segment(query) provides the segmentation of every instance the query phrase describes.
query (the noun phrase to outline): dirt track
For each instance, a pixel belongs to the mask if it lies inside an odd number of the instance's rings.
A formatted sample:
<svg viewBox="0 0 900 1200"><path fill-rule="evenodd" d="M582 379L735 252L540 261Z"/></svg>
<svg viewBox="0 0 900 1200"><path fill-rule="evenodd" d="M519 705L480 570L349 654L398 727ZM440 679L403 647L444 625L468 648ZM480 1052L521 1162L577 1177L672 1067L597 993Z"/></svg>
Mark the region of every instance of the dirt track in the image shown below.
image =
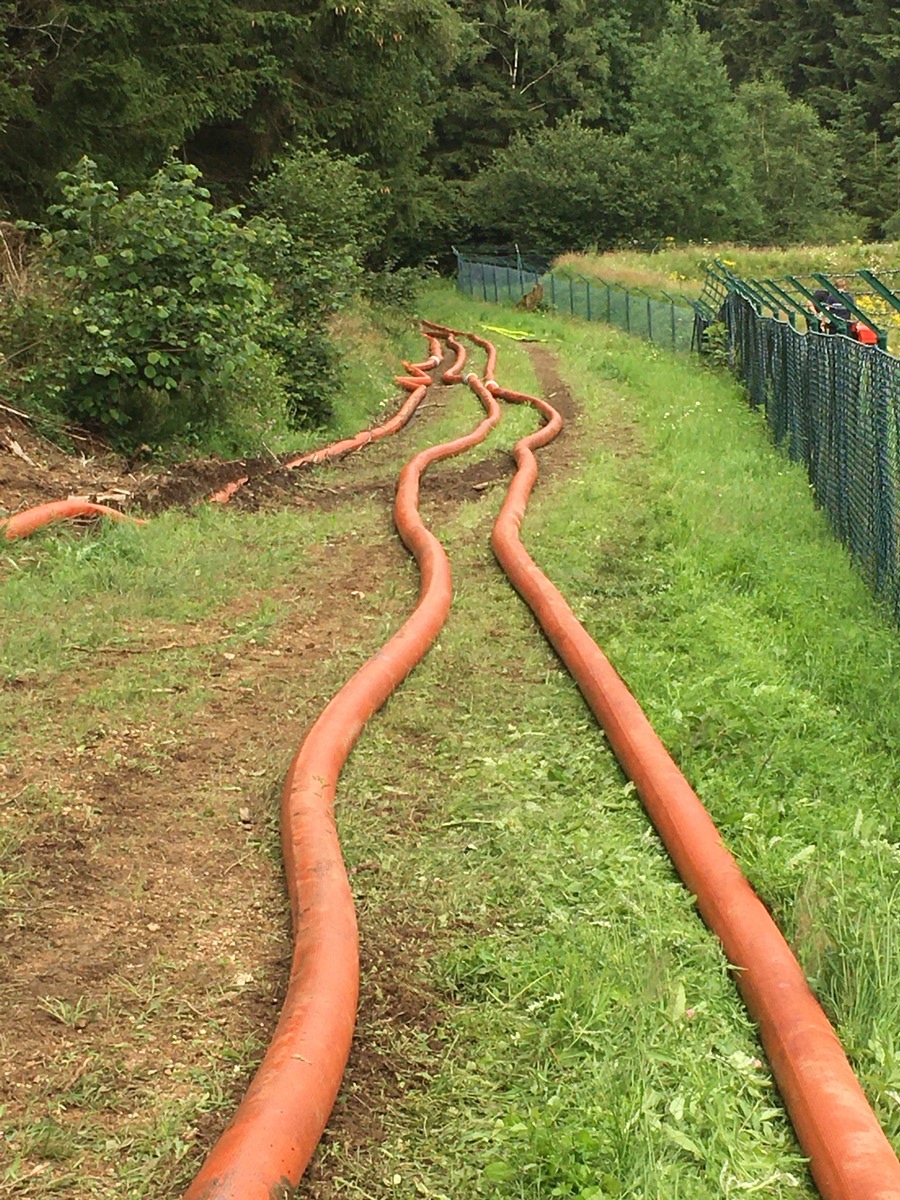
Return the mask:
<svg viewBox="0 0 900 1200"><path fill-rule="evenodd" d="M261 846L269 842L285 765L322 703L321 654L359 623L361 599L394 573L407 571L406 555L395 539L387 537L378 560L347 545L314 550L314 588L293 591L290 617L262 647L246 646L238 656L214 655L207 680L213 697L188 728L171 728L161 696L158 722L108 730L99 722L79 746L59 744L49 758L37 739L23 734L15 759L0 765L0 813L25 840L24 858L41 891L12 910L4 933L3 1027L16 1030L0 1070L0 1097L9 1118L45 1122L31 1183L16 1196L44 1197L61 1178L44 1153L74 1120L97 1121L97 1141L111 1144L149 1094L177 1093L193 1073L219 1061L218 1084L235 1104L248 1080L221 1058L250 1043L261 1048L272 1033L289 963L289 936L280 867ZM86 441L84 454L72 458L32 433L28 423L8 414L0 424L0 511L9 512L71 494L153 512L176 503L190 505L250 466L251 481L236 498L241 509L279 508L291 503L329 509L374 494L389 512L395 482L391 476L358 482L352 461L336 465L324 486L309 472L278 472L271 464L198 462L155 475ZM377 985L363 988L358 1034L343 1093L326 1138L350 1149L378 1140L381 1100L401 1089L405 1065L367 1048L366 1029L386 1022L415 1027L426 1036L440 1019L439 1004L422 981L428 942L411 911L362 917L363 974ZM497 451L426 476L422 494L433 516L479 500L509 475L508 455ZM85 654L48 687L25 678L2 681L8 699L36 702L51 718L91 687L102 687L118 652ZM217 642L234 612L205 627L160 631L140 653L177 656ZM214 1140L222 1124L216 1112L180 1134L195 1158ZM545 390L571 416L572 402L545 351L535 359ZM319 1200L339 1194L315 1160L298 1193ZM575 451L571 433L547 453L547 471L566 471ZM107 1193L82 1189L73 1177L65 1188L71 1198ZM157 1194L177 1195L162 1178ZM389 797L381 817L391 822Z"/></svg>

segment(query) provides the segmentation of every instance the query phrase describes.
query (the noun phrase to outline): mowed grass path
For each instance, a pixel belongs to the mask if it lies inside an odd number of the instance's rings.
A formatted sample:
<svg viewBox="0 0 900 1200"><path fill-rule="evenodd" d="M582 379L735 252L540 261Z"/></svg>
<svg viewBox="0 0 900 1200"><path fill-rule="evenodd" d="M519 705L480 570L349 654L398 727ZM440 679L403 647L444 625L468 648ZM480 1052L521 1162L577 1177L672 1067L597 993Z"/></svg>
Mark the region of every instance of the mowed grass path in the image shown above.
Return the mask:
<svg viewBox="0 0 900 1200"><path fill-rule="evenodd" d="M497 482L460 502L423 489L423 511L454 562L455 610L435 649L364 733L340 784L338 815L359 907L365 972L358 1044L328 1138L300 1197L548 1197L704 1200L720 1196L813 1197L813 1191L724 959L698 917L581 699L494 563L487 544L504 485ZM581 409L570 436L577 464L538 483L523 539L620 670L716 820L728 844L798 952L889 1134L900 1147L900 949L897 944L900 819L896 755L900 694L894 671L898 642L815 511L803 475L769 446L764 425L729 381L602 328L475 305L438 286L422 300L423 315L478 331L481 323L530 327L546 338ZM164 654L155 686L164 690L172 726L203 719L209 660L226 646L231 671L258 645L275 646L301 594L313 595L323 555L396 560L383 501L369 498L334 513L168 515L158 537L115 528L42 557L40 545L13 549L0 633L6 677L45 681L59 652L73 697L52 722L16 688L5 691L0 736L15 754L17 721L32 718L29 737L52 748L88 740L91 696L77 696L77 646L108 645L111 613L122 623L115 642L155 628L167 646L182 619L210 627L212 646ZM191 1054L166 1047L167 1014L143 1009L139 1038L175 1055L175 1082L121 1070L124 1017L104 1044L99 1017L86 1030L108 1083L103 1103L62 1104L40 1087L11 1144L18 1157L0 1180L16 1196L177 1196L233 1102L220 1062L247 1075L259 1048L242 1025L218 1027L242 999L204 980L186 995L195 1018L178 1013ZM415 593L414 572L401 562L394 572L322 574L331 587L352 588L358 628L347 618L323 654L321 679L309 667L269 688L272 739L243 751L253 814L263 813L290 753L281 706L303 716L399 623ZM320 476L325 485L384 477L425 441L454 435L478 419L474 400L459 388L449 404L393 443ZM90 679L105 725L164 722L142 662L122 656L107 679ZM22 864L23 829L9 829L7 900L26 923L31 886ZM533 391L535 380L525 348L498 337L500 382ZM268 903L248 912L236 940L284 938L283 917ZM277 876L277 834L271 816L249 845L256 870ZM535 420L515 408L481 456L509 447ZM215 820L216 781L203 788L202 830ZM52 622L62 590L69 596L66 637ZM113 1137L116 1087L129 1096ZM164 761L174 730L144 757ZM43 1119L44 1141L29 1144L28 1129ZM233 611L239 570L247 598Z"/></svg>

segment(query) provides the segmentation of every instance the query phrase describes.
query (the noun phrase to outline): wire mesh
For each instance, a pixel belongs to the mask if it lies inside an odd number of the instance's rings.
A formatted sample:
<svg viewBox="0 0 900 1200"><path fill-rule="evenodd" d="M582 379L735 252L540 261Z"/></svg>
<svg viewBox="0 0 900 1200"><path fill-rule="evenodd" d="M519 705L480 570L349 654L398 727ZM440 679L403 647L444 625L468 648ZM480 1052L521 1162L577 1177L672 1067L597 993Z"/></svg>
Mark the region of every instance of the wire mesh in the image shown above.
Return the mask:
<svg viewBox="0 0 900 1200"><path fill-rule="evenodd" d="M724 304L733 362L746 384L752 405L763 407L775 441L805 465L817 499L842 543L867 581L900 618L900 580L897 572L898 544L897 510L900 487L900 361L876 346L861 344L848 337L816 332L801 333L785 322L759 315L745 298L733 291Z"/></svg>
<svg viewBox="0 0 900 1200"><path fill-rule="evenodd" d="M619 285L548 271L544 262L534 262L520 256L514 259L497 255L469 255L457 252L457 281L459 289L469 296L489 302L518 303L539 283L543 289L543 303L558 311L590 321L603 322L673 350L691 350L694 339L695 312L689 303L654 297L642 292L630 291Z"/></svg>

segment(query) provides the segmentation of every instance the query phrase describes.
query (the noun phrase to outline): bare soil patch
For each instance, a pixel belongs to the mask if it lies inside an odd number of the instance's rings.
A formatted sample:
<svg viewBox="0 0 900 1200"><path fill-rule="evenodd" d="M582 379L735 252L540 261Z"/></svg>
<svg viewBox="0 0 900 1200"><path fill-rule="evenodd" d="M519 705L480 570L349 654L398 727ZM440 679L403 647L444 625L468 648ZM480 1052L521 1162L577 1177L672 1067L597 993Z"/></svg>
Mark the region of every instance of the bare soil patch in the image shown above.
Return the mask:
<svg viewBox="0 0 900 1200"><path fill-rule="evenodd" d="M72 434L75 453L68 453L36 432L31 423L0 409L0 518L31 506L71 496L83 496L115 506L128 505L141 485L141 476L126 459L114 453L101 442L80 431Z"/></svg>
<svg viewBox="0 0 900 1200"><path fill-rule="evenodd" d="M315 591L290 595L290 614L267 643L209 657L204 668L211 697L185 730L166 720L166 697L160 696L159 718L146 724L98 723L81 745L47 744L23 731L15 758L0 770L0 832L16 838L24 884L15 891L0 923L4 1052L0 1059L0 1101L9 1125L52 1129L52 1154L44 1140L23 1149L31 1183L20 1183L14 1195L39 1197L62 1185L71 1198L104 1195L110 1145L133 1140L136 1113L188 1088L191 1075L208 1072L233 1107L249 1081L245 1058L258 1055L274 1028L290 962L290 931L280 865L270 853L283 777L294 749L328 697L321 693L322 658L360 624L360 596L378 588L387 574L405 566L405 551L389 543L379 557L351 545L319 548L314 563ZM61 712L84 689L102 685L108 662L99 654L41 691L40 704ZM396 930L388 944L366 952L390 971L397 996L403 991L404 963ZM211 1113L180 1133L181 1140L206 1148L222 1130L222 1115ZM78 1164L79 1181L67 1179L69 1138L83 1147L86 1126L97 1148ZM155 1195L180 1195L180 1183L162 1173ZM221 631L214 626L192 630L190 640L205 646Z"/></svg>
<svg viewBox="0 0 900 1200"><path fill-rule="evenodd" d="M139 510L152 515L173 506L190 507L236 479L250 477L232 499L232 506L253 512L289 501L329 508L363 494L393 494L395 480L332 485L311 479L306 469L285 471L276 457L193 460L162 471L143 466L139 456L131 459L113 452L98 439L82 430L69 433L79 451L71 455L39 434L30 422L0 409L0 518L48 501L76 496L126 510ZM476 499L491 486L508 478L513 468L510 456L498 452L474 463L442 464L424 476L423 494L434 500L453 502ZM549 474L570 467L577 428L577 408L570 391L558 373L552 352L536 344L527 347L546 398L561 412L566 422L563 433L541 453L541 469ZM428 410L440 408L454 391L436 384L415 420L428 420Z"/></svg>

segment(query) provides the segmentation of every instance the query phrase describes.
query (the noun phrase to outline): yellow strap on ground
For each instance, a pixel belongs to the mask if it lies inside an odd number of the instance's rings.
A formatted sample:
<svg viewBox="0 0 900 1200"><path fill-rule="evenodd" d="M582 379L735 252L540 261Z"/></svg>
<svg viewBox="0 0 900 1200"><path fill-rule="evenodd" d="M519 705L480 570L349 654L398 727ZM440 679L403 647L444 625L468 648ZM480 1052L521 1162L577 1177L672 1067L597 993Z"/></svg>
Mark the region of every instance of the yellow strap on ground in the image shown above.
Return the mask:
<svg viewBox="0 0 900 1200"><path fill-rule="evenodd" d="M548 340L537 335L532 332L519 330L515 330L483 324L480 327L485 330L503 335L515 340L522 341L535 341L540 342Z"/></svg>

